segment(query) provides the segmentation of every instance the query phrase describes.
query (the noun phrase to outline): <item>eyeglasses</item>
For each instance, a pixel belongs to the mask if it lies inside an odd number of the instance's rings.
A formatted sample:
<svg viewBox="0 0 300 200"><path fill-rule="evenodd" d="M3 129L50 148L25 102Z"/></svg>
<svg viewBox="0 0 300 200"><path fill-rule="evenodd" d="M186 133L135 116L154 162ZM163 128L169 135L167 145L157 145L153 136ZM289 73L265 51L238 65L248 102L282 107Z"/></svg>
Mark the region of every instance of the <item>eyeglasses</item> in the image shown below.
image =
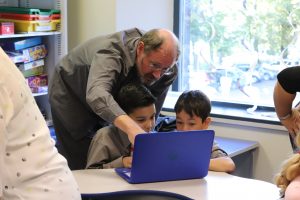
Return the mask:
<svg viewBox="0 0 300 200"><path fill-rule="evenodd" d="M172 66L167 68L163 68L157 64L153 63L149 63L148 67L149 66L153 71L160 71L161 75L162 74L170 73L172 70L175 64Z"/></svg>

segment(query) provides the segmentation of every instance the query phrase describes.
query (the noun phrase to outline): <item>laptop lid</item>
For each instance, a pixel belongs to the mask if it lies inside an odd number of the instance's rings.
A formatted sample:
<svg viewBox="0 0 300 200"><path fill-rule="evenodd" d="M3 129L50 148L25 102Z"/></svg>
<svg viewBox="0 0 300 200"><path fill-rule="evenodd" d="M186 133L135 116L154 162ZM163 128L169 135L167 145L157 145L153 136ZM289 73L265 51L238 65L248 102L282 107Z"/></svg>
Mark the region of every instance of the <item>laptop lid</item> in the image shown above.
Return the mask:
<svg viewBox="0 0 300 200"><path fill-rule="evenodd" d="M130 183L138 183L153 182L177 180L201 178L205 177L207 175L214 138L214 130L199 130L197 131L188 131L166 132L152 133L140 134L136 136L133 156L132 167L131 169L121 168L116 168L115 170L119 175Z"/></svg>

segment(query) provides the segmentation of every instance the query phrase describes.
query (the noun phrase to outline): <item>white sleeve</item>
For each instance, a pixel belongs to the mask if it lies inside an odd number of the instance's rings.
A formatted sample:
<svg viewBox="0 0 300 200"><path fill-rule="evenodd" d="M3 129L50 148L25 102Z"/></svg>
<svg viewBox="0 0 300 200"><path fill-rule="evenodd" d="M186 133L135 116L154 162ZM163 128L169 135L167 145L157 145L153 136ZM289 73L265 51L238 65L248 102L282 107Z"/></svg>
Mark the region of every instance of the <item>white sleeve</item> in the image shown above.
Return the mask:
<svg viewBox="0 0 300 200"><path fill-rule="evenodd" d="M3 188L4 188L3 184L4 170L2 169L5 169L4 162L5 151L6 143L6 127L3 113L2 109L1 100L0 103L0 170L0 200L3 198ZM0 96L1 98L1 94Z"/></svg>
<svg viewBox="0 0 300 200"><path fill-rule="evenodd" d="M7 134L8 136L7 129L7 125L12 116L13 108L12 102L7 90L4 82L0 80L0 170L0 200L4 199L3 198L3 192L5 185L4 186L5 181L5 177L6 177L8 173L6 173L8 168L9 167L5 165L6 148L7 144Z"/></svg>
<svg viewBox="0 0 300 200"><path fill-rule="evenodd" d="M4 169L4 162L5 146L6 142L4 134L5 136L6 134L6 129L3 117L3 114L2 109L0 104L0 142L1 140L0 149L0 169ZM3 177L2 170L1 170L0 175L0 199L2 199L3 193L3 186L2 179Z"/></svg>

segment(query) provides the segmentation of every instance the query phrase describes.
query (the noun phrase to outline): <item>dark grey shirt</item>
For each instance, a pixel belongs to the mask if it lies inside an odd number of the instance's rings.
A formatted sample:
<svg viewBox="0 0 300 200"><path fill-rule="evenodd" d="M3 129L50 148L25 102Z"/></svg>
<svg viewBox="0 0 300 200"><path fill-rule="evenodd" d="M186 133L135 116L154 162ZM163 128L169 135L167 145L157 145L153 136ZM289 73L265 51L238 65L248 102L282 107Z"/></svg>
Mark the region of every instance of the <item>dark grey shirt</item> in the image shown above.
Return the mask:
<svg viewBox="0 0 300 200"><path fill-rule="evenodd" d="M125 114L114 99L122 86L130 82L140 82L135 65L137 44L143 33L143 32L136 28L127 30L104 36L97 37L75 48L68 53L57 66L52 79L49 85L49 94L51 109L55 112L61 123L67 131L71 133L74 139L80 139L85 136L94 134L100 128L112 122L118 116ZM169 87L177 77L177 66L173 66L172 73L165 74L155 83L148 87L153 94L157 99L156 105L157 113L160 111Z"/></svg>

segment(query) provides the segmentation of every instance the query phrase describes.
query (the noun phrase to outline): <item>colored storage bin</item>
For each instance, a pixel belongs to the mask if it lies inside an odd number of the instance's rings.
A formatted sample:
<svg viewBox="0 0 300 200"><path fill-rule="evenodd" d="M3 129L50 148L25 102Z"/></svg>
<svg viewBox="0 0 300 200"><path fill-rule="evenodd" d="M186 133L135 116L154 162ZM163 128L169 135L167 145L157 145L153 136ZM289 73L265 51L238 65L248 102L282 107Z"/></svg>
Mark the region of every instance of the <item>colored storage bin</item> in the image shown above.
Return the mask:
<svg viewBox="0 0 300 200"><path fill-rule="evenodd" d="M52 31L57 31L59 28L60 20L53 20L49 22L32 21L18 20L10 20L8 21L13 22L15 25L15 32L19 33L20 32L35 32ZM8 20L6 19L0 19L0 22L7 22Z"/></svg>
<svg viewBox="0 0 300 200"><path fill-rule="evenodd" d="M21 14L38 15L47 15L49 16L53 14L60 14L60 10L52 9L44 9L30 8L18 7L14 7L0 6L0 13L10 13Z"/></svg>
<svg viewBox="0 0 300 200"><path fill-rule="evenodd" d="M21 20L34 21L49 21L53 20L60 19L60 14L42 15L35 14L35 15L28 14L24 14L8 13L0 13L0 18L5 19Z"/></svg>

